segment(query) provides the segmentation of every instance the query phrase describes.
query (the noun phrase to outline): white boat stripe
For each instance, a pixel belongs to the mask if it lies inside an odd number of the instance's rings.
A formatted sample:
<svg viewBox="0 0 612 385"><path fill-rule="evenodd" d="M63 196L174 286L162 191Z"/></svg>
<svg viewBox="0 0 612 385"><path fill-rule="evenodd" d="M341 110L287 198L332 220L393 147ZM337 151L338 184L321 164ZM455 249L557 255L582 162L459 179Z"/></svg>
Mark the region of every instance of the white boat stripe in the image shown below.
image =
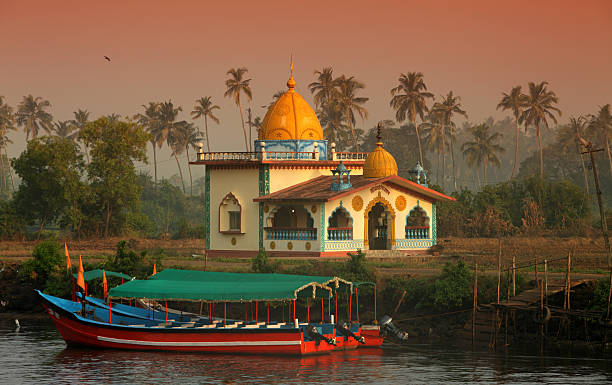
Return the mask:
<svg viewBox="0 0 612 385"><path fill-rule="evenodd" d="M209 346L211 347L234 346L260 346L283 345L301 345L301 340L277 341L224 341L202 342L162 341L153 341L133 340L112 338L110 337L98 336L97 339L103 341L116 343L133 345L152 346L198 346L205 347Z"/></svg>

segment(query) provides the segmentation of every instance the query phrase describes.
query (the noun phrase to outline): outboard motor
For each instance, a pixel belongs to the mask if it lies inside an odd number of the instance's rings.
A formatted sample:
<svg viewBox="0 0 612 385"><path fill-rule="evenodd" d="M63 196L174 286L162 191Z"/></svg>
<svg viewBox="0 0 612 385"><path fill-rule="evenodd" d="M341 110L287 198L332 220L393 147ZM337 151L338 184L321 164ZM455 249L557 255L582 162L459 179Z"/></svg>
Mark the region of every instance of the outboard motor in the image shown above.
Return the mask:
<svg viewBox="0 0 612 385"><path fill-rule="evenodd" d="M400 340L404 341L408 340L408 333L405 332L396 327L392 322L392 318L386 314L381 320L380 325L382 331L386 334L394 336Z"/></svg>
<svg viewBox="0 0 612 385"><path fill-rule="evenodd" d="M343 324L337 324L336 327L343 335L345 335L349 336L353 338L362 344L365 344L365 340L363 336L358 336L355 334L350 330L350 326L345 323Z"/></svg>
<svg viewBox="0 0 612 385"><path fill-rule="evenodd" d="M322 340L331 345L332 345L336 346L336 342L335 339L332 339L328 338L322 334L319 333L315 327L310 324L308 324L306 328L307 331L310 337L312 338L318 343Z"/></svg>

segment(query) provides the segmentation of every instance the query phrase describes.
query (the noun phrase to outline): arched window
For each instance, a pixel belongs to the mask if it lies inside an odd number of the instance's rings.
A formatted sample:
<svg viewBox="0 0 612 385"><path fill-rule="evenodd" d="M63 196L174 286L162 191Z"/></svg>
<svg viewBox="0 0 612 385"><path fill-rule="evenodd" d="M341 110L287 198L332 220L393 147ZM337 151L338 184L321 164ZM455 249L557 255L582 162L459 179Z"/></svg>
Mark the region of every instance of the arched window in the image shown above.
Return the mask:
<svg viewBox="0 0 612 385"><path fill-rule="evenodd" d="M219 231L225 233L242 233L242 208L237 198L232 193L228 193L221 202L219 208Z"/></svg>
<svg viewBox="0 0 612 385"><path fill-rule="evenodd" d="M405 233L406 239L429 239L430 220L425 211L420 206L416 206L411 210L409 214L406 218L406 222Z"/></svg>
<svg viewBox="0 0 612 385"><path fill-rule="evenodd" d="M347 210L343 207L338 207L331 215L328 220L328 240L353 240L353 220Z"/></svg>

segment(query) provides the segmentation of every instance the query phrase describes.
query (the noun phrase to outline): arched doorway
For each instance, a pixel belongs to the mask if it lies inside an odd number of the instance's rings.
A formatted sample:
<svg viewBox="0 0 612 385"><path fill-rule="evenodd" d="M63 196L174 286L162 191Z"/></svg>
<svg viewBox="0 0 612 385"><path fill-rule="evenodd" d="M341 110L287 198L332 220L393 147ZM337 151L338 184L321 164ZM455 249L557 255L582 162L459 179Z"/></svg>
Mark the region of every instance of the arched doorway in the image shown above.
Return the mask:
<svg viewBox="0 0 612 385"><path fill-rule="evenodd" d="M395 219L395 214L392 208L384 199L379 197L371 202L365 210L365 240L370 250L388 250L392 249L394 243Z"/></svg>

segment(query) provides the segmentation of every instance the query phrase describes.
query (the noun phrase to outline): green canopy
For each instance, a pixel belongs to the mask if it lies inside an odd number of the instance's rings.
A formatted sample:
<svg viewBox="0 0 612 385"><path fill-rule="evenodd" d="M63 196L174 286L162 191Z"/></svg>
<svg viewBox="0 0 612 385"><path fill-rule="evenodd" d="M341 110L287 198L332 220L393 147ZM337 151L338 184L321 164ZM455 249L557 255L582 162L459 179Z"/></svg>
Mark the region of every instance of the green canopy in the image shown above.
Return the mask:
<svg viewBox="0 0 612 385"><path fill-rule="evenodd" d="M85 272L84 271L83 277L84 275L84 280L88 282L95 279L102 278L103 272L103 270L99 269L94 269L96 270L92 270ZM125 279L130 280L133 278L129 276L128 275L116 272L109 271L105 271L105 275L108 277L111 276L120 277ZM73 274L73 278L78 278L78 273Z"/></svg>
<svg viewBox="0 0 612 385"><path fill-rule="evenodd" d="M336 289L340 288L352 290L353 284L350 282L338 277L324 276L308 276L304 275L253 273L240 273L214 272L191 270L169 269L164 270L150 277L149 280L189 281L206 282L257 282L261 284L274 284L280 282L299 282L297 283L314 282L326 286L332 289Z"/></svg>
<svg viewBox="0 0 612 385"><path fill-rule="evenodd" d="M229 280L225 281L217 280L202 281L194 280L167 280L163 279L133 280L110 290L109 296L116 298L143 298L173 300L187 300L221 302L267 301L276 300L292 300L301 297L308 297L331 298L331 288L296 275L294 280L278 279L271 279L267 281Z"/></svg>

